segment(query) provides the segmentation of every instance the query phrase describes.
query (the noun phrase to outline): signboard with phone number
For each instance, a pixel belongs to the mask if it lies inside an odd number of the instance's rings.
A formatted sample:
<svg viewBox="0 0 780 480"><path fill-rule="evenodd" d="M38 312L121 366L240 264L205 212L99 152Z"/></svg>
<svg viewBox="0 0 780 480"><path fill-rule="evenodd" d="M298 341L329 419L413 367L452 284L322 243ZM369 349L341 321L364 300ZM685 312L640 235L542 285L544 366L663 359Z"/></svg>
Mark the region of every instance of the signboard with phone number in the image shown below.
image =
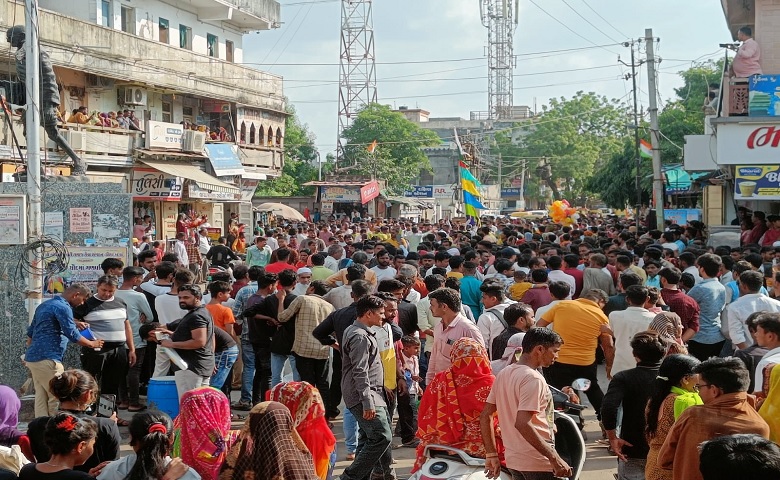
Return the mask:
<svg viewBox="0 0 780 480"><path fill-rule="evenodd" d="M780 200L780 165L760 165L748 166L740 165L736 167L735 178L735 200Z"/></svg>

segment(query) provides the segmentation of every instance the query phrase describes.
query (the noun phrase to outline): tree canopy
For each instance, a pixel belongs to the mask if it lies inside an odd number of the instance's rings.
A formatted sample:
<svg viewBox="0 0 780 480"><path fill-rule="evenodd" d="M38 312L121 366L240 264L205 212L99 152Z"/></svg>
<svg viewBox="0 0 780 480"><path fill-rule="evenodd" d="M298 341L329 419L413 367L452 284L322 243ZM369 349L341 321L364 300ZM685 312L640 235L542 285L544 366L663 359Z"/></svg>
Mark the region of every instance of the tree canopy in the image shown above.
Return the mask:
<svg viewBox="0 0 780 480"><path fill-rule="evenodd" d="M358 113L352 125L345 130L342 135L346 142L344 157L340 162L337 171L352 175L367 175L386 182L386 189L393 194L400 195L408 189L414 179L419 177L421 171L430 171L430 161L420 148L436 146L441 142L436 134L422 128L410 121L400 113L392 111L389 106L377 104L369 104ZM369 146L376 141L376 147L373 152L369 152Z"/></svg>

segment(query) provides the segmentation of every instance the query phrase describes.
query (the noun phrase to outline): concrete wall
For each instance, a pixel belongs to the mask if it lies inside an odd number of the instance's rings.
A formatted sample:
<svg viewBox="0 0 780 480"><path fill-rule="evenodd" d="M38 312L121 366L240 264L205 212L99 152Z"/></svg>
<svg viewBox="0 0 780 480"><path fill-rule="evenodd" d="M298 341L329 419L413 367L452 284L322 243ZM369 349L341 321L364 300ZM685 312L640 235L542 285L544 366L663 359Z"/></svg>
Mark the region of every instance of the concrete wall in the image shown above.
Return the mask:
<svg viewBox="0 0 780 480"><path fill-rule="evenodd" d="M761 47L761 61L762 69L765 74L771 74L780 73L780 0L756 0L755 5L755 38Z"/></svg>

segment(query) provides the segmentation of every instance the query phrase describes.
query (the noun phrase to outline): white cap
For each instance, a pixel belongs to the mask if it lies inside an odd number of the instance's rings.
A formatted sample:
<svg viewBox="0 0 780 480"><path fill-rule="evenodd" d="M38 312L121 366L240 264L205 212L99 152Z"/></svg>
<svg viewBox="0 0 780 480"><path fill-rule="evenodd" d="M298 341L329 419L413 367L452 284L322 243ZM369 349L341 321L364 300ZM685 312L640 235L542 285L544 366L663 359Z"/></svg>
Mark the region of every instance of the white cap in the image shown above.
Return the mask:
<svg viewBox="0 0 780 480"><path fill-rule="evenodd" d="M302 267L297 270L297 275L307 274L311 274L312 272L312 270L310 268L306 267Z"/></svg>

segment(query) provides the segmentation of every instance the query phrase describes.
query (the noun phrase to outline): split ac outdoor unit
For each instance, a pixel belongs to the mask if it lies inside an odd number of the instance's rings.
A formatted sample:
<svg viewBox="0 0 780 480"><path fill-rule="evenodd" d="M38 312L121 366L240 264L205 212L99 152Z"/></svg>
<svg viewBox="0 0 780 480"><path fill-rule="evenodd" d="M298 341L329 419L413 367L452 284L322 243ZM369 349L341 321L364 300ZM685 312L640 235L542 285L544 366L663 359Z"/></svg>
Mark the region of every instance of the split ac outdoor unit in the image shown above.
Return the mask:
<svg viewBox="0 0 780 480"><path fill-rule="evenodd" d="M144 106L147 102L147 94L146 90L138 87L125 87L124 94L124 104L127 105Z"/></svg>
<svg viewBox="0 0 780 480"><path fill-rule="evenodd" d="M66 140L73 150L82 151L86 150L86 131L65 130L60 132L63 133Z"/></svg>
<svg viewBox="0 0 780 480"><path fill-rule="evenodd" d="M182 150L186 152L194 152L198 153L202 152L205 146L206 138L205 132L201 132L192 130L185 130L183 135L182 144Z"/></svg>

